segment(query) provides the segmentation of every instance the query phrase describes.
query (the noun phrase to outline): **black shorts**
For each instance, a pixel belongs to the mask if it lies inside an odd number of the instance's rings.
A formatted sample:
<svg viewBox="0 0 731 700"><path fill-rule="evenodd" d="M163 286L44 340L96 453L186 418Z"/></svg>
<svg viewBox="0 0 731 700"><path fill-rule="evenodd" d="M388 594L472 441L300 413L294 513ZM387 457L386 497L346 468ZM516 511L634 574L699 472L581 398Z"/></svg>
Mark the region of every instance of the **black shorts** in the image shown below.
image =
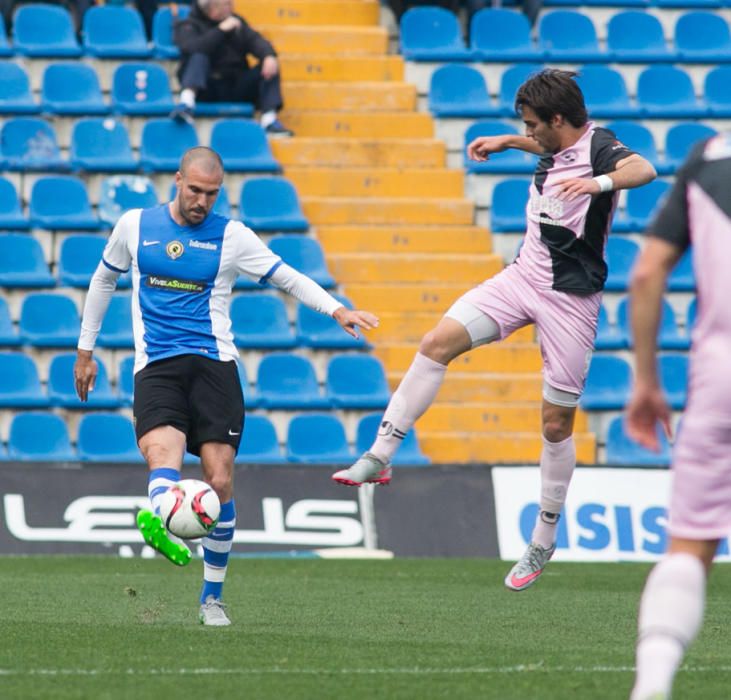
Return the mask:
<svg viewBox="0 0 731 700"><path fill-rule="evenodd" d="M194 354L185 354L151 363L135 374L133 411L137 441L154 427L169 425L183 432L187 439L187 450L194 455L200 455L200 444L211 441L229 444L238 450L244 423L244 401L236 361L221 361Z"/></svg>

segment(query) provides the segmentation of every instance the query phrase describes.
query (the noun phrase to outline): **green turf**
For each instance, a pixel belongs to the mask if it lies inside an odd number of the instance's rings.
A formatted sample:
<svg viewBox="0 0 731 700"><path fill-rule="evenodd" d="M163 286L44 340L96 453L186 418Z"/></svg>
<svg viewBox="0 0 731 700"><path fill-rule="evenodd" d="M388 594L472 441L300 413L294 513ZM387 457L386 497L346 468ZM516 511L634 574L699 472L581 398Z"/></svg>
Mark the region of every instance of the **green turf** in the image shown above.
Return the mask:
<svg viewBox="0 0 731 700"><path fill-rule="evenodd" d="M230 565L225 597L234 626L227 628L202 628L197 622L197 597L201 568L199 560L181 570L162 560L46 557L42 558L0 558L1 613L0 618L0 698L162 699L175 697L215 699L376 698L493 698L497 700L626 698L631 684L636 608L647 565L552 564L538 585L522 593L508 592L501 584L507 567L503 562L474 560L413 560L367 561L235 559ZM709 593L706 628L690 653L676 685L676 698L724 699L731 696L731 647L728 643L726 594L730 570L723 565L714 572Z"/></svg>

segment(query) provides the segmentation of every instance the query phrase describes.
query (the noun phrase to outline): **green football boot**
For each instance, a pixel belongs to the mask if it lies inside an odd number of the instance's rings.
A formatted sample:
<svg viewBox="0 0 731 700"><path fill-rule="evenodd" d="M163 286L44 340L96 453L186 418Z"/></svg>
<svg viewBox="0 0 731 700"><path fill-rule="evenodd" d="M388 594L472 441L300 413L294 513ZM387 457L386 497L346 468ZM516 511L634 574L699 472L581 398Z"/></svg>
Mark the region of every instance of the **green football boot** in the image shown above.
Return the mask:
<svg viewBox="0 0 731 700"><path fill-rule="evenodd" d="M147 544L175 564L179 566L185 566L190 562L192 555L190 549L183 544L173 541L169 536L160 517L148 510L140 510L137 514L137 526Z"/></svg>

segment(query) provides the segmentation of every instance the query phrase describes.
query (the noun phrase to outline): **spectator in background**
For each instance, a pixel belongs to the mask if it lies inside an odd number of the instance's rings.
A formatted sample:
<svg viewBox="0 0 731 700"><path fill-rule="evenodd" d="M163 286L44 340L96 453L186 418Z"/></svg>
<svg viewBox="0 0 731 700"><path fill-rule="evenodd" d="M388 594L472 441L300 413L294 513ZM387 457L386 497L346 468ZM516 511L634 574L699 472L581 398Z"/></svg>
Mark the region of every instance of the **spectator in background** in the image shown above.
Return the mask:
<svg viewBox="0 0 731 700"><path fill-rule="evenodd" d="M277 114L283 105L278 59L272 44L247 24L243 18L233 13L231 0L197 0L187 18L176 23L174 29L174 40L181 52L181 61L178 72L181 91L179 104L172 116L191 123L196 102L253 102L260 111L261 125L270 136L289 136L293 133L279 121ZM260 60L256 66L250 66L247 57L248 53Z"/></svg>
<svg viewBox="0 0 731 700"><path fill-rule="evenodd" d="M396 22L399 23L402 15L411 7L428 6L437 6L442 7L456 14L459 12L460 0L388 0L387 4L394 14Z"/></svg>

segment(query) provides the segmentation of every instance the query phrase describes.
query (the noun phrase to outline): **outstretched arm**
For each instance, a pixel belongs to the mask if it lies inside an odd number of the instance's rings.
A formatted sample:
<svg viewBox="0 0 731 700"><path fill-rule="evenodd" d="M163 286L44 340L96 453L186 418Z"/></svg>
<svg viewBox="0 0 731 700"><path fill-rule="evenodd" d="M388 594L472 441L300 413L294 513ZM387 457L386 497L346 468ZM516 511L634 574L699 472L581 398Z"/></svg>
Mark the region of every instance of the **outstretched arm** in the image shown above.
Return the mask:
<svg viewBox="0 0 731 700"><path fill-rule="evenodd" d="M657 174L651 163L637 154L633 154L616 162L615 170L610 173L592 178L571 178L558 183L562 190L558 198L570 201L580 194L594 194L614 190L635 188L654 180Z"/></svg>
<svg viewBox="0 0 731 700"><path fill-rule="evenodd" d="M526 136L515 134L504 134L506 135L476 137L467 147L467 154L470 159L480 162L488 160L490 154L502 152L510 148L516 149L539 155L543 155L543 150L535 140Z"/></svg>

